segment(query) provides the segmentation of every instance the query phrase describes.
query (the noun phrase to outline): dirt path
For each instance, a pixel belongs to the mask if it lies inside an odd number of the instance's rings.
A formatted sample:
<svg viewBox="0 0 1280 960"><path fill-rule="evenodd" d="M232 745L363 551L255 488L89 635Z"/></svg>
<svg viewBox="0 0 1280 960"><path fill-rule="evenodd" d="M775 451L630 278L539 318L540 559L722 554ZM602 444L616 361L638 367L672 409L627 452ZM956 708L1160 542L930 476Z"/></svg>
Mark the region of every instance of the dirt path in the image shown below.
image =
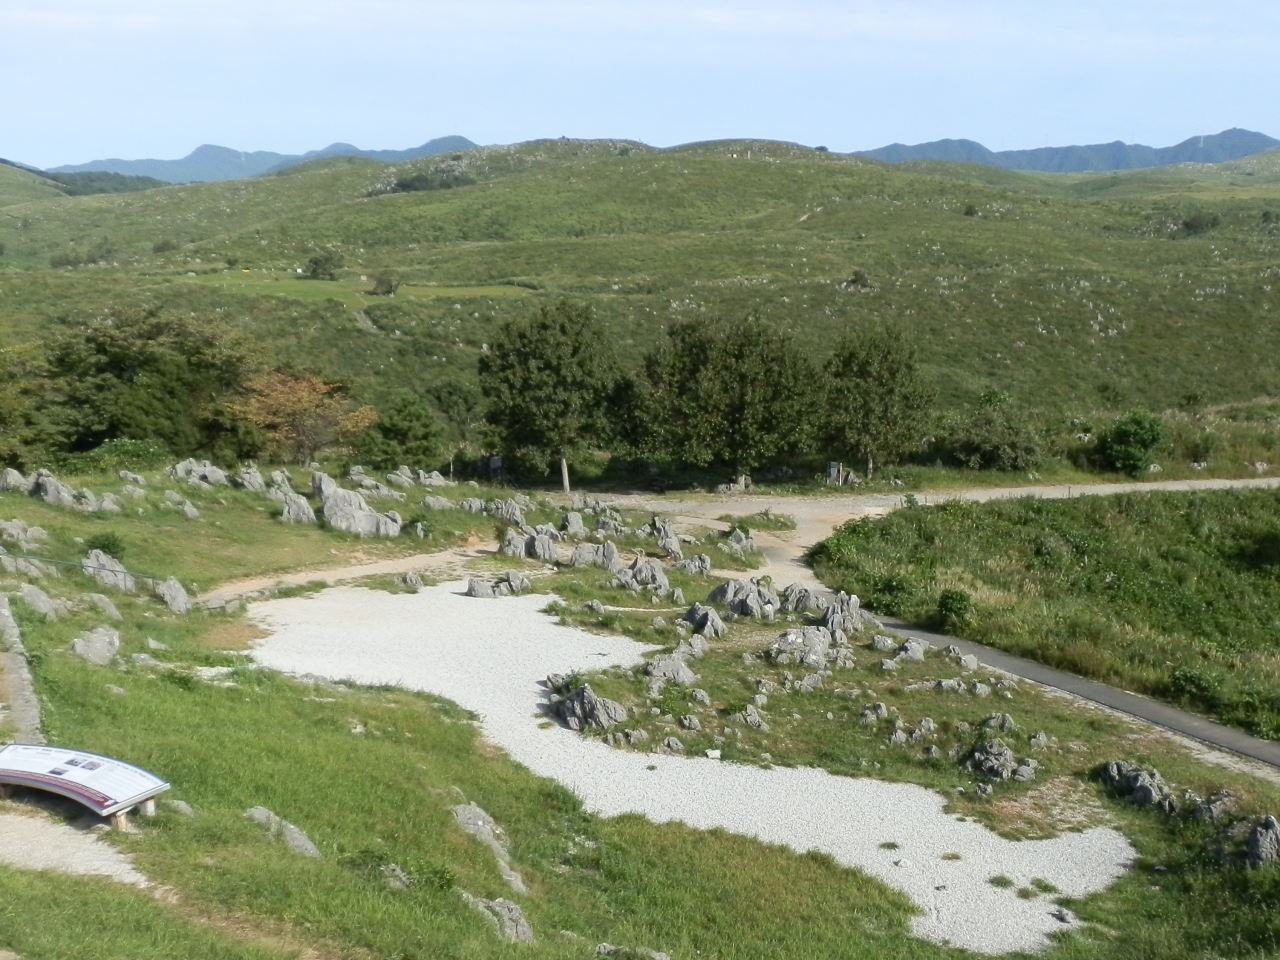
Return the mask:
<svg viewBox="0 0 1280 960"><path fill-rule="evenodd" d="M752 534L766 556L767 564L752 575L768 575L781 584L800 582L813 586L818 584L803 558L809 549L829 537L836 528L853 518L884 515L904 506L907 495L889 493L824 497L742 496L692 499L630 496L615 498L618 503L631 509L650 510L671 515L683 524L724 528L713 519L728 514L744 516L767 510L794 518L797 525L794 531L774 533L759 532ZM1138 492L1189 492L1234 489L1280 488L1280 477L1259 479L1130 482L1083 485L1038 485L975 489L913 494L923 506L958 500L978 503L1025 497L1048 499L1069 499L1084 496L1104 496Z"/></svg>
<svg viewBox="0 0 1280 960"><path fill-rule="evenodd" d="M221 602L262 590L322 582L330 585L374 576L429 572L438 573L460 568L469 561L493 554L497 548L496 542L483 542L434 552L332 568L307 569L288 573L229 581L199 596L197 603Z"/></svg>

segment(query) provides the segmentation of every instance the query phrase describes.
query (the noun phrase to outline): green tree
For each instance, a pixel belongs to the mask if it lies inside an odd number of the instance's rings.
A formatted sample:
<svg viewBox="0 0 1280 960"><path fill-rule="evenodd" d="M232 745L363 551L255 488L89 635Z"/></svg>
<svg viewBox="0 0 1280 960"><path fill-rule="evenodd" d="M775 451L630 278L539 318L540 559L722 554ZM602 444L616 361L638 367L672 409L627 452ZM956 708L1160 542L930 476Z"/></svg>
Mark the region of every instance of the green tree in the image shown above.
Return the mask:
<svg viewBox="0 0 1280 960"><path fill-rule="evenodd" d="M900 332L888 327L872 327L842 339L825 366L825 402L822 427L824 438L834 452L865 462L867 479L871 479L876 465L894 462L919 446L934 395L919 370L915 350Z"/></svg>
<svg viewBox="0 0 1280 960"><path fill-rule="evenodd" d="M531 466L545 471L553 459L559 459L563 491L570 491L568 461L586 453L603 439L608 429L606 401L616 379L614 359L605 330L590 308L562 301L554 306L544 307L527 320L505 322L479 362L480 384L489 404L486 418L497 434L504 451Z"/></svg>
<svg viewBox="0 0 1280 960"><path fill-rule="evenodd" d="M256 454L261 445L261 433L234 414L229 404L258 362L262 349L213 316L169 315L153 310L108 313L87 323L63 326L48 344L48 377L66 448L73 452L95 449L106 441L121 438L158 441L177 455L203 454L226 462Z"/></svg>
<svg viewBox="0 0 1280 960"><path fill-rule="evenodd" d="M48 448L56 445L59 438L57 428L50 418L50 405L44 402L49 389L46 364L37 343L0 348L0 467L13 466L25 469L34 466Z"/></svg>
<svg viewBox="0 0 1280 960"><path fill-rule="evenodd" d="M657 458L695 465L722 464L732 468L741 484L752 469L804 449L811 435L813 370L789 336L754 315L736 320L685 321L669 329L667 339L645 359L646 388L633 392L641 399L647 435L642 445Z"/></svg>
<svg viewBox="0 0 1280 960"><path fill-rule="evenodd" d="M325 248L309 258L305 271L305 276L311 279L332 281L337 279L337 271L345 265L345 260L341 253Z"/></svg>
<svg viewBox="0 0 1280 960"><path fill-rule="evenodd" d="M1164 422L1157 416L1144 410L1135 410L1118 419L1104 435L1100 447L1107 466L1119 472L1137 475L1151 464L1153 452L1165 439Z"/></svg>
<svg viewBox="0 0 1280 960"><path fill-rule="evenodd" d="M444 455L444 430L431 407L411 391L403 390L397 392L385 405L378 407L378 417L355 444L355 457L360 462L381 469L391 470L403 464L423 469L432 469L439 464Z"/></svg>

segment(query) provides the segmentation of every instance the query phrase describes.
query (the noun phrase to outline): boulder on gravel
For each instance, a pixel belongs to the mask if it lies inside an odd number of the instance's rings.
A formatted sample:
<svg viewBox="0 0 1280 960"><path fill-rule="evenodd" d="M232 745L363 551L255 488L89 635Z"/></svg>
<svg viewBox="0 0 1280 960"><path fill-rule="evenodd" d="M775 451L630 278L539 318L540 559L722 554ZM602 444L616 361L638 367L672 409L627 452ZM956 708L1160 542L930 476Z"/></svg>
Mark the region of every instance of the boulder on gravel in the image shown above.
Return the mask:
<svg viewBox="0 0 1280 960"><path fill-rule="evenodd" d="M289 848L295 852L311 858L321 857L320 851L304 832L294 825L284 820L265 807L256 806L244 812L244 817L252 820L265 827L272 838L281 837Z"/></svg>
<svg viewBox="0 0 1280 960"><path fill-rule="evenodd" d="M1178 804L1171 790L1155 769L1147 770L1130 761L1108 761L1101 768L1100 777L1104 785L1136 805L1146 807L1155 807L1170 815L1177 813Z"/></svg>
<svg viewBox="0 0 1280 960"><path fill-rule="evenodd" d="M562 719L570 729L577 731L589 728L603 730L624 722L629 718L626 708L614 701L599 697L592 691L589 685L585 684L563 698L552 697L552 708L555 715Z"/></svg>
<svg viewBox="0 0 1280 960"><path fill-rule="evenodd" d="M500 580L495 583L490 583L474 579L468 580L468 586L465 596L484 599L494 599L517 594L530 588L530 580L518 571L511 570L506 572Z"/></svg>
<svg viewBox="0 0 1280 960"><path fill-rule="evenodd" d="M184 614L190 610L190 599L185 589L175 577L170 577L164 581L153 586L153 591L169 608L173 613Z"/></svg>
<svg viewBox="0 0 1280 960"><path fill-rule="evenodd" d="M132 575L128 573L119 561L100 550L95 549L88 552L81 566L83 571L103 586L129 593L136 591L136 583Z"/></svg>
<svg viewBox="0 0 1280 960"><path fill-rule="evenodd" d="M485 917L504 940L516 943L533 943L534 939L531 927L517 904L504 898L489 900L472 895L459 888L458 893L467 904Z"/></svg>
<svg viewBox="0 0 1280 960"><path fill-rule="evenodd" d="M280 518L282 522L292 524L308 524L315 523L315 514L309 502L302 495L295 493L286 493L283 497L283 508Z"/></svg>
<svg viewBox="0 0 1280 960"><path fill-rule="evenodd" d="M1280 824L1274 816L1268 816L1255 825L1249 836L1247 854L1247 861L1251 867L1257 868L1280 865Z"/></svg>
<svg viewBox="0 0 1280 960"><path fill-rule="evenodd" d="M117 631L108 627L99 627L82 636L72 640L69 648L71 653L97 666L107 666L116 658L120 648L120 635Z"/></svg>

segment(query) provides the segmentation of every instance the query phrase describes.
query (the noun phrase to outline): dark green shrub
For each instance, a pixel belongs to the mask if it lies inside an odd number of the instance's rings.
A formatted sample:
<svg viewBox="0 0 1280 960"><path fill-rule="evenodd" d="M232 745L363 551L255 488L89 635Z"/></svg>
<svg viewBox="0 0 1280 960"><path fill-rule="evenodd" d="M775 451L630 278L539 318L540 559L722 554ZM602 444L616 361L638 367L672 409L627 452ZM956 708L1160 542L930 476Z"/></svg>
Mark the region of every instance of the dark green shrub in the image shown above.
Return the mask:
<svg viewBox="0 0 1280 960"><path fill-rule="evenodd" d="M161 254L179 249L179 244L176 240L169 238L165 238L158 241L153 245L152 250L153 254Z"/></svg>
<svg viewBox="0 0 1280 960"><path fill-rule="evenodd" d="M940 594L937 606L937 619L943 629L952 632L960 632L972 623L974 615L974 605L971 597L965 590L947 589Z"/></svg>
<svg viewBox="0 0 1280 960"><path fill-rule="evenodd" d="M337 280L336 272L345 265L345 258L335 250L323 250L310 257L305 268L305 276L310 279L321 280Z"/></svg>
<svg viewBox="0 0 1280 960"><path fill-rule="evenodd" d="M99 550L119 560L123 556L125 549L124 541L118 533L112 532L101 532L85 538L85 551Z"/></svg>
<svg viewBox="0 0 1280 960"><path fill-rule="evenodd" d="M1218 214L1200 211L1192 214L1182 221L1182 227L1186 234L1195 235L1207 232L1217 227L1220 223L1221 219Z"/></svg>
<svg viewBox="0 0 1280 960"><path fill-rule="evenodd" d="M1023 471L1033 469L1043 462L1045 455L1044 440L1025 414L1001 399L1004 395L984 395L985 402L976 412L942 430L937 446L938 452L951 461L969 469L991 469L1009 471Z"/></svg>
<svg viewBox="0 0 1280 960"><path fill-rule="evenodd" d="M418 192L453 189L474 184L476 179L465 172L438 168L432 170L413 174L399 179L394 183L393 192Z"/></svg>
<svg viewBox="0 0 1280 960"><path fill-rule="evenodd" d="M1152 463L1153 451L1165 440L1165 429L1162 421L1159 417L1144 410L1135 410L1118 419L1101 439L1100 450L1105 466L1118 472L1138 475Z"/></svg>
<svg viewBox="0 0 1280 960"><path fill-rule="evenodd" d="M908 576L900 574L891 574L879 578L867 599L867 605L877 613L893 616L905 616L920 598L920 586Z"/></svg>
<svg viewBox="0 0 1280 960"><path fill-rule="evenodd" d="M964 215L967 217L975 217L979 216L979 211L976 205L969 203L964 207Z"/></svg>

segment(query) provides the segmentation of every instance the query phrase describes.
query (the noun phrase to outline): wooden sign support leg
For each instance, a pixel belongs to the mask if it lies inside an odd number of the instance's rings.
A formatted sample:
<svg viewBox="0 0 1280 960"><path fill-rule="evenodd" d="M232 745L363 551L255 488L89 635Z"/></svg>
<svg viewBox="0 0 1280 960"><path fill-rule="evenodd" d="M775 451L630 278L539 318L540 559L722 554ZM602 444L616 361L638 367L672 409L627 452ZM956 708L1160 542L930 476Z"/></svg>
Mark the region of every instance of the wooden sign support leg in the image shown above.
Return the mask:
<svg viewBox="0 0 1280 960"><path fill-rule="evenodd" d="M127 816L125 812L120 812L110 816L110 822L111 828L123 832L127 832Z"/></svg>
<svg viewBox="0 0 1280 960"><path fill-rule="evenodd" d="M141 816L146 817L155 817L157 808L156 801L153 797L142 802L138 809Z"/></svg>

